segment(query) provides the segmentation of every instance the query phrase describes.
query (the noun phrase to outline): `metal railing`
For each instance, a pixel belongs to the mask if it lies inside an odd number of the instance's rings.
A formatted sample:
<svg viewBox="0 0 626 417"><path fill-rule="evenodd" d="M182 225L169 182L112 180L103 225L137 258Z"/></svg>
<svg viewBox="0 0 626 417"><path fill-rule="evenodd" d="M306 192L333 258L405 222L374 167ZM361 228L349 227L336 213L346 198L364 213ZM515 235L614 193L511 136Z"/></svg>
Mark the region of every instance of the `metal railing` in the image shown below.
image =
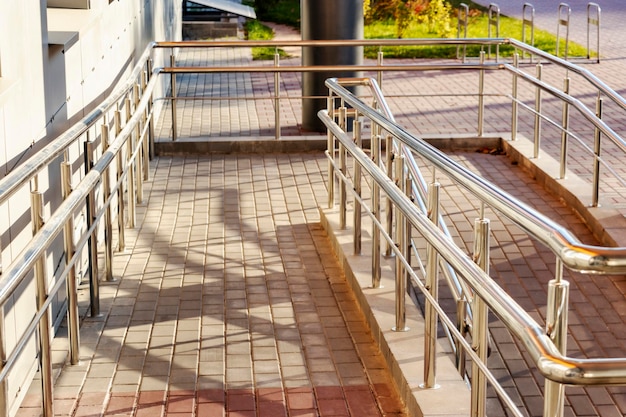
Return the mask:
<svg viewBox="0 0 626 417"><path fill-rule="evenodd" d="M356 46L447 45L451 47L469 45L509 45L581 76L622 109L626 109L626 101L588 71L517 41L509 39L403 39L397 40L242 42L163 42L150 45L140 58L128 82L88 116L0 181L0 204L4 204L30 184L33 197L32 210L33 237L3 270L0 283L0 304L5 303L31 271L35 271L39 284L38 310L12 350L0 352L0 380L4 381L23 348L39 329L40 352L47 352L50 340L46 318L54 295L67 284L71 363L76 363L78 356L78 314L76 306L74 269L84 252L89 259L90 314L99 315L98 281L99 275L97 252L98 229L104 232L105 279L112 280L112 257L115 228L119 251L125 247L124 229L135 225L135 204L142 200L142 182L148 178L148 158L154 146L153 125L156 105L162 100L171 101L172 117L176 120L176 103L185 99L176 96L176 74L209 73L269 73L274 75L310 71L356 70L352 67L309 67L280 65L276 60L272 66L179 67L174 60L153 69L151 56L154 48L222 48L264 46ZM596 117L580 102L545 81L526 73L515 64L480 62L468 63L384 64L380 58L377 63L356 68L357 70L379 74L389 71L415 72L457 70L479 72L481 81L476 93L478 111L477 132L482 135L485 110L484 78L487 73L505 70L538 89L546 91L580 111L604 135L621 149L626 150L624 142L606 123ZM623 271L624 263L620 249L597 248L581 245L565 231L548 231L549 221L540 218L538 223L530 222L524 226L527 231L541 236L562 259L563 265L579 270L601 273ZM36 178L56 162L63 155L63 187L57 191L64 196L63 202L43 221L41 195ZM444 247L439 254L451 266L466 275L467 284L490 305L507 298L463 259L450 262L458 249ZM533 340L531 351L536 360L547 342L531 320L528 328L516 327L527 323L526 315L517 322L510 311L502 311L502 318L517 333ZM49 288L41 261L63 233L65 266L55 276L53 286ZM52 416L52 378L49 359L40 355L45 416ZM553 371L556 381L567 383L578 381L568 366L553 368L550 358L561 358L560 353L547 350L552 356L539 360L542 372ZM495 193L489 197L509 216L517 220L527 215L523 209L511 207L506 197ZM88 221L79 239L74 239L74 217L77 212L83 212ZM174 83L171 96L155 97L156 85L163 85L165 73ZM584 370L596 372L607 378L610 372L603 366L583 361L572 363ZM276 124L280 123L280 100L284 100L277 86L271 99L275 104ZM400 201L398 205L413 225L422 218ZM396 125L387 119L374 119L386 130ZM3 381L0 393L2 406L6 409L6 387ZM438 232L425 230L433 244L438 244ZM83 159L84 174L69 169ZM75 149L78 142L81 154L70 161L70 148ZM388 240L389 251L396 251L394 240ZM481 193L486 185L477 181L477 192ZM524 104L512 92L513 103ZM406 146L415 147L414 139L407 139ZM275 139L281 138L278 124ZM380 188L389 193L388 184ZM596 161L602 161L598 149ZM586 381L587 375L582 373L581 381ZM479 290L473 287L483 285L488 286ZM393 135L405 135L392 130Z"/></svg>
<svg viewBox="0 0 626 417"><path fill-rule="evenodd" d="M329 181L339 178L339 218L346 219L347 190L351 190L355 196L354 208L355 228L360 228L358 211L365 210L371 218L376 231L392 244L396 258L396 330L404 330L405 274L411 275L427 299L424 386L434 388L434 342L437 315L472 360L472 415L485 415L486 383L490 382L514 415L522 415L486 368L487 340L487 308L495 314L528 350L538 369L547 381L543 415L562 415L564 385L621 385L626 383L626 358L606 359L580 359L566 356L565 344L567 323L568 283L562 279L563 265L580 271L610 274L626 272L626 249L585 246L563 228L517 199L463 168L457 163L416 136L409 133L381 111L365 103L341 85L343 80L330 79L326 83L332 95L341 99L341 108L335 108L335 99L329 99L329 108L318 114L329 130L329 166L332 170ZM549 283L546 328L542 327L488 276L489 220L484 217L484 204L499 211L552 250L557 257L556 277ZM481 218L476 221L476 240L473 260L442 233L432 213L438 213L437 184L432 182L429 193L431 197L428 215L412 202L413 193L403 165L407 149L424 159L482 201ZM471 346L438 305L436 289L437 260L438 255L450 264L473 292L474 332ZM360 147L359 129L355 128L352 133L345 131L345 106L353 108L356 113L355 120L365 118L372 123L374 135L384 131L401 144L396 149L403 149L393 158L394 166L383 168L377 158L370 158ZM418 232L428 243L428 263L422 277L415 272L409 260L409 236ZM393 206L394 230L384 226L379 220L380 193L381 189ZM366 207L360 192L361 172L367 173L373 180L370 207ZM356 162L352 174L347 173L346 152ZM334 204L334 186L329 184L329 203ZM371 147L378 156L379 139L374 139ZM376 85L375 80L367 80L368 85ZM355 231L354 236L360 238L361 232ZM379 257L383 254L378 251L372 257Z"/></svg>
<svg viewBox="0 0 626 417"><path fill-rule="evenodd" d="M67 295L67 315L70 364L78 364L80 342L76 265L81 262L83 253L87 253L89 274L90 314L97 317L100 313L98 258L98 231L102 224L104 230L105 280L114 281L112 263L114 238L112 228L116 218L118 229L117 238L119 251L125 250L124 227L134 227L134 206L143 199L142 184L148 178L149 140L152 130L153 109L151 96L157 81L156 77L149 80L151 47L144 53L125 84L76 125L48 145L0 181L0 204L4 204L30 184L33 237L7 267L3 269L0 284L0 305L4 306L23 282L34 272L37 292L37 310L30 322L20 333L14 346L0 352L2 364L0 371L0 413L6 416L8 405L6 378L25 348L37 331L39 366L42 385L42 407L44 416L54 416L49 310L56 295L66 287ZM64 159L60 164L61 188L43 191L56 191L62 194L62 203L44 220L44 194L39 188L39 176L58 162L59 158ZM51 281L44 262L60 234L63 234L63 251L64 265ZM74 218L81 212L87 220L80 237L75 239ZM78 147L84 150L76 159L70 160L70 149ZM75 162L83 162L84 175L72 168ZM4 326L1 327L0 340L5 340Z"/></svg>

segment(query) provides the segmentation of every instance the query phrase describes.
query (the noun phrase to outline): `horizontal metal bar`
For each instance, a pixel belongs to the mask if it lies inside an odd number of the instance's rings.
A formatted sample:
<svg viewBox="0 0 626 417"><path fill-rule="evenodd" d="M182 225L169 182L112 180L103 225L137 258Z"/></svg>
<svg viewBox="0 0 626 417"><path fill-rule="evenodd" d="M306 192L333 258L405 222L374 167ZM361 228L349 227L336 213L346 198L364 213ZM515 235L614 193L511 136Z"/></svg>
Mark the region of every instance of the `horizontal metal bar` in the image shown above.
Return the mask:
<svg viewBox="0 0 626 417"><path fill-rule="evenodd" d="M307 66L282 66L278 67L260 66L217 66L213 67L199 66L188 66L164 67L160 69L162 73L188 74L205 73L277 73L331 72L350 71L414 71L457 70L495 70L504 69L503 64L499 63L487 63L483 64L421 64L387 65L382 66L374 65L361 65Z"/></svg>
<svg viewBox="0 0 626 417"><path fill-rule="evenodd" d="M218 48L229 47L320 47L336 46L338 47L345 46L421 46L444 45L500 45L510 43L510 39L506 38L404 38L402 39L362 39L328 40L273 40L243 41L239 40L229 41L178 41L156 42L153 45L154 48L209 48L214 47Z"/></svg>

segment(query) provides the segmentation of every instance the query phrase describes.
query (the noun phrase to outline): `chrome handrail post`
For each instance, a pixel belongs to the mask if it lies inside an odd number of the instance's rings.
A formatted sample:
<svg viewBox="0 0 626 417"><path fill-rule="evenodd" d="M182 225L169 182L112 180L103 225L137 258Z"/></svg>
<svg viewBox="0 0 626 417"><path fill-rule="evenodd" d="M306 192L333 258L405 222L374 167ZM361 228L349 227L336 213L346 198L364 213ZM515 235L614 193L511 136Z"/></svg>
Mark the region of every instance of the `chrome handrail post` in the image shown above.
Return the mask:
<svg viewBox="0 0 626 417"><path fill-rule="evenodd" d="M511 140L513 141L517 140L518 118L518 77L515 71L512 75L512 100L511 133ZM519 68L519 54L516 52L513 56L513 64L516 69Z"/></svg>
<svg viewBox="0 0 626 417"><path fill-rule="evenodd" d="M176 73L172 70L170 83L171 91L171 107L172 129L172 141L177 141L177 111L176 106L177 106ZM176 60L172 49L172 53L170 57L170 64L172 68L176 68Z"/></svg>
<svg viewBox="0 0 626 417"><path fill-rule="evenodd" d="M362 247L362 208L360 202L362 191L362 178L361 165L355 157L353 160L354 189L355 195L354 200L353 227L353 249L355 255L360 255ZM362 121L356 113L353 123L353 141L358 148L362 148Z"/></svg>
<svg viewBox="0 0 626 417"><path fill-rule="evenodd" d="M124 192L123 170L124 172L123 152L121 148L116 156L117 168L117 174L116 176L118 189L117 194L117 210L118 232L118 251L122 253L125 249L125 223L124 219L125 215ZM117 138L121 132L121 114L119 110L115 110L114 117L115 137Z"/></svg>
<svg viewBox="0 0 626 417"><path fill-rule="evenodd" d="M88 240L89 266L90 298L90 311L92 317L97 317L101 315L100 308L98 270L97 227L95 227ZM86 199L87 219L87 228L90 230L96 221L96 203L95 190L91 189L88 194ZM90 171L93 166L93 162L94 142L88 139L84 145L85 171L86 175Z"/></svg>
<svg viewBox="0 0 626 417"><path fill-rule="evenodd" d="M154 117L153 113L154 107L154 103L152 89L150 93L150 98L146 110L148 115L149 121L148 120L149 126L149 136L148 153L150 160L155 156L154 147L155 136L154 129ZM151 58L149 58L146 63L147 69L147 82L150 82L153 69L153 62ZM148 178L145 179L148 180Z"/></svg>
<svg viewBox="0 0 626 417"><path fill-rule="evenodd" d="M433 305L430 301L426 301L425 312L424 381L424 388L436 388L437 329L438 315ZM438 271L439 257L436 248L432 245L428 243L427 248L426 281L426 287L433 299L438 302L439 287L438 280ZM432 182L428 188L428 219L437 227L439 227L440 184L436 182Z"/></svg>
<svg viewBox="0 0 626 417"><path fill-rule="evenodd" d="M596 126L594 134L594 165L592 189L592 207L598 207L599 203L599 193L600 171L601 145L602 132ZM602 120L603 106L603 100L599 93L596 104L596 113L598 118Z"/></svg>
<svg viewBox="0 0 626 417"><path fill-rule="evenodd" d="M144 110L143 113L141 124L142 127L148 126L147 133L147 137L141 135L141 145L142 161L143 181L149 181L149 163L150 157L149 146L150 138L151 132L150 134L151 125L149 119L150 115L149 112L150 104L148 101L148 104ZM144 94L147 86L146 82L147 76L145 72L141 72L141 89L142 95Z"/></svg>
<svg viewBox="0 0 626 417"><path fill-rule="evenodd" d="M377 65L382 68L383 66L384 54L382 50L382 47L380 47L378 52L377 55ZM383 72L384 71L380 70L377 73L377 82L382 91L383 76Z"/></svg>
<svg viewBox="0 0 626 417"><path fill-rule="evenodd" d="M601 8L597 3L591 2L587 6L587 59L591 59L590 42L590 26L595 24L596 28L596 36L597 58L596 63L600 63L600 37L601 15ZM596 17L595 19L591 17L591 11L592 7L596 12Z"/></svg>
<svg viewBox="0 0 626 417"><path fill-rule="evenodd" d="M275 139L278 140L281 138L281 129L280 106L280 72L276 71L274 74L274 84L275 96L274 100L275 116ZM277 48L274 57L274 65L276 68L280 67L280 55Z"/></svg>
<svg viewBox="0 0 626 417"><path fill-rule="evenodd" d="M461 30L463 27L463 38L467 38L468 20L469 12L469 8L467 4L461 3L459 6L457 16L457 37L461 39ZM463 48L462 62L465 63L466 61L466 55L467 45L464 43ZM460 44L457 47L456 57L457 59L461 58L460 53Z"/></svg>
<svg viewBox="0 0 626 417"><path fill-rule="evenodd" d="M490 3L488 7L488 38L492 38L491 26L496 26L496 38L500 38L500 9L498 5L494 3ZM499 43L496 47L496 62L500 61L499 60ZM491 57L491 45L488 46L488 59L492 58ZM495 13L495 19L493 18Z"/></svg>
<svg viewBox="0 0 626 417"><path fill-rule="evenodd" d="M347 195L347 193L345 181L341 180L339 184L340 188L339 204L340 206L340 229L345 231L346 225ZM343 176L346 176L347 172L346 167L347 151L341 142L339 148L339 153L340 171ZM339 110L339 125L345 133L346 121L346 116L347 110L343 103Z"/></svg>
<svg viewBox="0 0 626 417"><path fill-rule="evenodd" d="M565 41L565 48L564 59L567 60L568 59L569 37L569 27L571 12L570 6L566 3L560 3L558 7L557 37L556 42L556 51L555 55L558 57L559 56L560 42L560 27L564 26L566 30ZM562 16L566 13L565 17Z"/></svg>
<svg viewBox="0 0 626 417"><path fill-rule="evenodd" d="M535 108L534 131L534 139L533 158L538 158L539 156L540 145L541 127L542 122L541 117L541 109L542 105L541 96L541 88L536 86L535 101ZM538 63L536 67L536 78L540 81L542 77L542 64Z"/></svg>
<svg viewBox="0 0 626 417"><path fill-rule="evenodd" d="M141 204L143 201L143 185L144 167L142 151L143 150L142 143L142 125L139 121L136 125L134 138L131 134L131 141L133 152L133 154L137 153L133 158L134 164L136 188L136 203ZM139 105L140 97L140 88L138 84L136 84L133 89L133 93L134 103L133 112L136 112Z"/></svg>
<svg viewBox="0 0 626 417"><path fill-rule="evenodd" d="M548 287L548 295L546 317L546 333L553 342L555 346L562 354L566 354L567 344L568 310L569 300L569 282L562 280L563 268L563 263L557 258L555 279L551 280ZM562 417L564 414L564 385L546 379L545 384L544 415L549 416Z"/></svg>
<svg viewBox="0 0 626 417"><path fill-rule="evenodd" d="M327 150L329 157L327 168L328 182L328 208L330 209L334 207L335 193L335 171L334 167L336 154L335 147L335 137L331 130L327 128ZM334 103L335 99L330 91L327 100L327 109L329 117L334 120L335 116Z"/></svg>
<svg viewBox="0 0 626 417"><path fill-rule="evenodd" d="M388 176L392 181L394 175L393 171L394 155L394 146L393 142L394 140L392 135L388 134L386 137L385 145L386 159L386 171ZM385 200L386 202L386 208L385 212L386 216L386 230L389 236L393 236L393 203L390 197L388 195ZM392 256L393 254L392 247L389 241L387 241L385 256Z"/></svg>
<svg viewBox="0 0 626 417"><path fill-rule="evenodd" d="M127 178L127 191L128 213L128 228L134 228L136 224L136 200L135 177L134 169L135 165L133 157L134 151L134 133L131 131L126 139L126 149L125 164L127 171L126 180ZM131 112L131 101L127 98L125 102L126 114L126 123L128 123L132 115Z"/></svg>
<svg viewBox="0 0 626 417"><path fill-rule="evenodd" d="M522 10L522 42L527 44L526 39L526 26L530 24L530 36L531 38L530 45L534 47L534 28L535 10L532 4L528 3L524 3ZM533 54L529 53L531 64L533 61ZM530 19L527 18L527 10L530 10ZM522 51L522 58L526 57L525 56L525 51Z"/></svg>
<svg viewBox="0 0 626 417"><path fill-rule="evenodd" d="M5 311L4 307L0 309L0 363L7 364L7 348L5 318L6 318ZM9 416L8 386L6 378L0 380L0 416L5 417Z"/></svg>
<svg viewBox="0 0 626 417"><path fill-rule="evenodd" d="M105 271L106 281L110 282L114 281L113 272L113 244L112 221L111 204L107 204L105 208L104 217L104 228L105 250ZM105 201L111 198L110 171L108 168L102 173L103 195ZM101 133L103 152L106 152L109 147L109 127L106 123L101 126Z"/></svg>
<svg viewBox="0 0 626 417"><path fill-rule="evenodd" d="M406 238L407 235L405 217L400 209L396 209L396 244L399 250L400 254L396 256L395 265L395 326L392 330L398 332L404 332L410 330L406 326L406 288L407 284L403 261L406 256L408 246ZM399 155L395 165L396 173L396 186L399 188L400 192L404 192L405 183L403 179L404 175L404 157Z"/></svg>
<svg viewBox="0 0 626 417"><path fill-rule="evenodd" d="M484 85L485 71L483 67L479 71L479 84L478 101L479 99L478 108L478 136L481 137L484 135ZM485 55L484 51L480 51L480 64L484 66L485 60Z"/></svg>
<svg viewBox="0 0 626 417"><path fill-rule="evenodd" d="M70 363L74 365L78 364L80 359L80 343L79 320L78 299L76 275L74 265L68 271L66 279L66 283L68 302L67 312L70 359ZM69 265L75 255L75 246L73 237L74 231L74 222L71 215L64 227L64 246L66 261L66 265ZM61 163L61 185L63 198L66 199L72 191L71 178L71 164L67 160Z"/></svg>
<svg viewBox="0 0 626 417"><path fill-rule="evenodd" d="M380 222L380 187L376 181L372 177L372 213L375 220L372 225L372 288L381 288L381 253L380 232L376 223ZM372 159L375 165L378 167L380 166L381 142L381 138L378 127L377 125L375 134L372 135L371 145Z"/></svg>
<svg viewBox="0 0 626 417"><path fill-rule="evenodd" d="M489 344L488 335L488 307L484 300L477 296L473 296L473 330L472 347L479 357L482 363L486 364L487 360ZM475 236L473 252L473 257L476 264L487 274L489 274L489 248L490 224L489 220L483 217L481 212L481 218L475 220ZM471 416L476 417L486 416L487 381L486 377L474 361L472 367L471 400Z"/></svg>
<svg viewBox="0 0 626 417"><path fill-rule="evenodd" d="M50 331L51 326L50 323L49 308L41 317L38 324L39 334L39 363L41 375L43 417L54 417L52 381L52 371ZM41 311L48 297L47 290L47 278L45 260L45 254L40 256L35 265L37 309ZM40 230L44 223L43 218L44 207L43 198L43 193L37 190L36 185L31 193L31 211L32 231L34 236Z"/></svg>
<svg viewBox="0 0 626 417"><path fill-rule="evenodd" d="M569 104L566 102L563 103L562 118L561 148L560 165L560 179L564 179L566 177L567 163L568 134L569 122ZM564 80L564 93L569 95L570 85L570 78L566 77Z"/></svg>

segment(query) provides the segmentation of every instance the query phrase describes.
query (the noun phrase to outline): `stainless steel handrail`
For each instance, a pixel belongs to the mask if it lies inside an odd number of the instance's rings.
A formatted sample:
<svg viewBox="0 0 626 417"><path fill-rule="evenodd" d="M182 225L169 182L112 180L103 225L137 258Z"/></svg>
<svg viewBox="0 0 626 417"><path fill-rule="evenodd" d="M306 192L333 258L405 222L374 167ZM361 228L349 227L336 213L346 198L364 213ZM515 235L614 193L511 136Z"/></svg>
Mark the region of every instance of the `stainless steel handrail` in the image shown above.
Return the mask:
<svg viewBox="0 0 626 417"><path fill-rule="evenodd" d="M377 183L417 230L421 233L430 244L436 246L438 252L467 282L477 296L484 300L489 307L515 336L523 343L542 375L549 380L563 384L582 385L626 385L626 358L604 359L582 359L569 357L560 353L544 329L483 271L466 254L441 232L397 186L388 176L365 155L354 151L357 147L347 138L343 138L344 132L329 116L327 110L321 110L318 114L320 118L365 170ZM399 138L412 149L430 160L434 151L429 146L370 108L356 97L346 99L342 93L340 96L365 115ZM455 162L442 155L441 164ZM344 88L333 85L333 92L343 92Z"/></svg>
<svg viewBox="0 0 626 417"><path fill-rule="evenodd" d="M368 105L339 84L335 78L325 81L330 90L359 112L365 115L401 141L411 149L425 158L440 170L448 175L464 187L517 223L526 231L541 241L548 247L571 269L583 272L610 274L619 274L626 273L626 248L609 248L583 244L569 231L558 224L507 193L493 186L481 177L466 170L453 160L435 149L430 145L407 132L403 128L380 113L371 109Z"/></svg>

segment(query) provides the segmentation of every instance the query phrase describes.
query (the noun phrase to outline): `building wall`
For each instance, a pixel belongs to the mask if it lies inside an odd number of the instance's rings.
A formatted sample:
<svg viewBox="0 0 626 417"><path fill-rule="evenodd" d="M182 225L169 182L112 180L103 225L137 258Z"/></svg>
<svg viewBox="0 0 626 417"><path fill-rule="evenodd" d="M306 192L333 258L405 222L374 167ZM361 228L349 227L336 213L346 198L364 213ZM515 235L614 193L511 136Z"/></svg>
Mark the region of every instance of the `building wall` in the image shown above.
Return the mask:
<svg viewBox="0 0 626 417"><path fill-rule="evenodd" d="M148 43L154 40L181 40L182 2L169 0L65 0L63 4L89 5L89 9L47 8L47 0L22 0L18 1L0 1L0 179L5 176L98 105L132 69ZM32 235L29 196L33 183L20 191L7 202L0 204L0 262L5 268L16 259ZM21 331L34 314L34 283L28 278L3 309L4 316L2 348L10 353ZM36 366L34 341L21 357L7 384L7 404L13 412L26 391ZM44 193L44 218L50 214L61 201L59 163L54 163L39 174L37 184ZM49 280L53 281L64 261L62 243L59 238L54 249L47 254L46 262ZM53 321L64 314L65 295L63 290L53 306ZM81 153L78 145L72 152ZM78 218L77 228L84 227Z"/></svg>

